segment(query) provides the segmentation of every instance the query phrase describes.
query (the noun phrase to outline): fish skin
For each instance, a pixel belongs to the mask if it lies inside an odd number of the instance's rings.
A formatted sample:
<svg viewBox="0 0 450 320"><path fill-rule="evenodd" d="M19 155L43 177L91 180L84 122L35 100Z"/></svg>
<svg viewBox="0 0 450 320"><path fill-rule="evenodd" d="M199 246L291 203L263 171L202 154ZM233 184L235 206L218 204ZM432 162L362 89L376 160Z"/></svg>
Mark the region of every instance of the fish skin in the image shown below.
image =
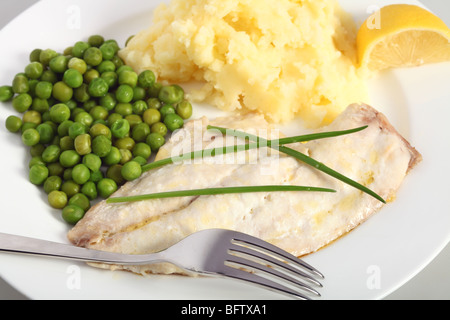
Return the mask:
<svg viewBox="0 0 450 320"><path fill-rule="evenodd" d="M174 244L194 232L211 228L231 229L247 233L272 243L297 256L313 253L354 229L383 207L381 202L368 195L290 157L274 152L250 154L253 160L245 164L204 164L170 165L145 173L140 179L128 183L115 193L113 197L184 189L227 186L283 184L316 186L335 189L338 193L265 193L222 195L153 200L126 204L108 204L104 201L91 208L84 217L68 234L69 240L75 245L98 250L134 254L142 254L160 251ZM341 173L367 186L385 199L394 199L406 175L422 160L422 156L395 129L384 115L368 105L355 104L348 107L331 125L319 131L345 130L368 125L366 130L350 135L289 146L308 155ZM249 115L240 117L218 119L211 122L205 118L190 122L183 128L193 136L194 124L200 122L204 132L208 124L247 131L254 128L269 129L270 125L257 115ZM179 267L166 263L145 266L113 266L101 264L91 264L99 268L126 270L138 273L185 274ZM158 159L166 157L183 142L175 136L160 152ZM197 135L205 143L222 143L219 135ZM267 174L266 165L276 163L270 168L274 174ZM184 135L182 130L177 135Z"/></svg>

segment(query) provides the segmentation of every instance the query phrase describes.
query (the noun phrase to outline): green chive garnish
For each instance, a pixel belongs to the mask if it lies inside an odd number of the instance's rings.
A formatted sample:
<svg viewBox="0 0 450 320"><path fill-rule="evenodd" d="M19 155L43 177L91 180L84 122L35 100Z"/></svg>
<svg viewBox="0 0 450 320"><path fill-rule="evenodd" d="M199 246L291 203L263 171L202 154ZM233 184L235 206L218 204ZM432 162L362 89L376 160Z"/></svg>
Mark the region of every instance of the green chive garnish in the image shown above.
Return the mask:
<svg viewBox="0 0 450 320"><path fill-rule="evenodd" d="M374 192L368 188L349 178L339 173L325 165L307 156L302 153L292 149L281 145L271 146L267 140L259 137L255 135L250 134L240 131L217 127L209 126L208 129L212 129L220 131L224 134L228 134L237 137L247 139L251 141L258 141L260 144L265 142L268 146L293 157L304 163L309 165L359 190L370 195L383 203L387 203L384 199Z"/></svg>
<svg viewBox="0 0 450 320"><path fill-rule="evenodd" d="M361 131L367 128L367 126L349 130L302 135L293 137L284 138L277 140L272 140L264 142L261 140L256 142L243 145L218 148L208 149L186 153L176 157L168 158L144 165L141 170L144 172L161 167L166 165L188 160L192 160L211 156L222 155L235 152L244 151L260 148L263 143L266 143L262 146L274 147L277 146L310 141L347 135ZM222 129L218 131L223 132L222 130L228 130L221 128L208 126L208 129ZM243 137L247 139L247 136Z"/></svg>
<svg viewBox="0 0 450 320"><path fill-rule="evenodd" d="M125 197L118 197L106 199L107 203L115 203L134 202L155 199L197 196L212 195L246 193L276 192L326 192L333 193L337 191L325 188L321 188L302 186L272 186L268 186L233 187L214 188L187 190L168 192L150 194Z"/></svg>

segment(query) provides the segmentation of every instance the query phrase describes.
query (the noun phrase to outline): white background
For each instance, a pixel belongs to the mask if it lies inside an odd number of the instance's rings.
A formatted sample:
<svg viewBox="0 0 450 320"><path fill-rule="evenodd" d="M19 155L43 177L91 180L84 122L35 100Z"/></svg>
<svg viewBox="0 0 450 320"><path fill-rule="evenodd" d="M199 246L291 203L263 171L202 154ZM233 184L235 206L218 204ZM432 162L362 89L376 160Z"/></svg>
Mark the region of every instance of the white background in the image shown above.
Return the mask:
<svg viewBox="0 0 450 320"><path fill-rule="evenodd" d="M445 300L450 299L450 245L448 245L436 259L414 278L402 287L386 298L388 300L398 299L418 300L429 300L434 299ZM0 0L1 9L0 12L0 30L18 15L32 5L38 0ZM432 11L437 14L450 26L450 2L442 0L422 0L420 1ZM28 298L18 292L2 279L0 277L0 300L19 300ZM443 208L443 210L448 210L448 208Z"/></svg>

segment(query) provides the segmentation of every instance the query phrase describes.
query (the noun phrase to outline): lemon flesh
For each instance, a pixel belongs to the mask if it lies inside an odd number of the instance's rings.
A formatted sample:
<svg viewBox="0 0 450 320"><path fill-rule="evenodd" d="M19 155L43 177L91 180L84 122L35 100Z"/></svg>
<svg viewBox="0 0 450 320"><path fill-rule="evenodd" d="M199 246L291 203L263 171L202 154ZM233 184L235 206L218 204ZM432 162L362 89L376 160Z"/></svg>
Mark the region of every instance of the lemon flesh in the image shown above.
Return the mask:
<svg viewBox="0 0 450 320"><path fill-rule="evenodd" d="M420 7L412 5L390 5L383 8L373 16L366 20L359 30L357 37L357 49L360 66L376 71L388 68L413 67L431 63L450 61L450 30L441 19L432 13Z"/></svg>

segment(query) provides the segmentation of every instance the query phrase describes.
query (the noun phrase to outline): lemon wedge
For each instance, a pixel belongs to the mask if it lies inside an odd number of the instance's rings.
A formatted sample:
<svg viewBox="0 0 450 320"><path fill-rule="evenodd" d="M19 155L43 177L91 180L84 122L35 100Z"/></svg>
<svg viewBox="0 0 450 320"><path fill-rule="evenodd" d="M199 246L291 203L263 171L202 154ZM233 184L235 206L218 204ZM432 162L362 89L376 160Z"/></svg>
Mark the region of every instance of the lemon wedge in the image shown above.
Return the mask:
<svg viewBox="0 0 450 320"><path fill-rule="evenodd" d="M413 67L431 63L450 61L450 30L442 20L434 14L420 7L414 5L398 4L384 7L366 20L360 28L357 37L357 51L360 67L366 67L372 71L378 71L389 68Z"/></svg>

